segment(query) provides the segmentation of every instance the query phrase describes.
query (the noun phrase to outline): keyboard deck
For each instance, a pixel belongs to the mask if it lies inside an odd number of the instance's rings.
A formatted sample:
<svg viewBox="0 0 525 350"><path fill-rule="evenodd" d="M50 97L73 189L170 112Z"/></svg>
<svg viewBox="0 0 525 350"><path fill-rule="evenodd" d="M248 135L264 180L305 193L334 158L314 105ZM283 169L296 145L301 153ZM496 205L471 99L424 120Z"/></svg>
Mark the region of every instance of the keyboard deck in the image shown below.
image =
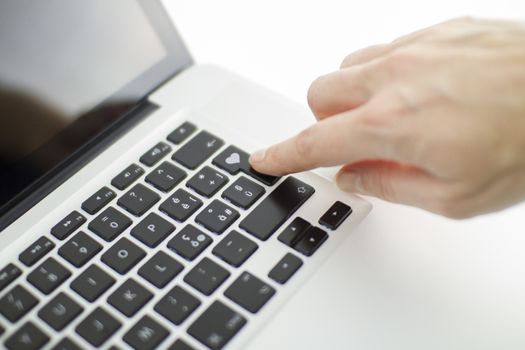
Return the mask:
<svg viewBox="0 0 525 350"><path fill-rule="evenodd" d="M336 200L331 207L320 208L316 221L294 215L315 194L315 188L294 176L279 178L258 173L249 166L248 153L190 122L184 122L98 189L52 227L18 254L18 259L0 266L0 344L9 349L80 349L88 347L118 349L113 343L124 344L134 349L168 348L173 350L204 349L221 349L251 324L272 300L278 297L304 265L352 213L352 207ZM247 262L271 247L273 236L286 250L263 275L247 269Z"/></svg>

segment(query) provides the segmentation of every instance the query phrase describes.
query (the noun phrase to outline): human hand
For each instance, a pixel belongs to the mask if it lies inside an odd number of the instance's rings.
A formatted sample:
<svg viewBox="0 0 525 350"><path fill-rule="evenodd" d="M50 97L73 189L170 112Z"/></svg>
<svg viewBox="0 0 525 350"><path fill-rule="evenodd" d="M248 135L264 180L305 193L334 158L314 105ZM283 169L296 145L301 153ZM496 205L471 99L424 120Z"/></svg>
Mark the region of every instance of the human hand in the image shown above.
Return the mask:
<svg viewBox="0 0 525 350"><path fill-rule="evenodd" d="M318 122L290 139L253 154L250 158L251 166L261 173L280 175L325 166L343 165L335 179L341 189L379 197L389 201L411 205L454 218L463 218L504 208L525 199L525 26L512 22L465 19L456 19L402 37L388 44L369 47L346 57L339 70L319 78L311 84L308 94L308 102Z"/></svg>

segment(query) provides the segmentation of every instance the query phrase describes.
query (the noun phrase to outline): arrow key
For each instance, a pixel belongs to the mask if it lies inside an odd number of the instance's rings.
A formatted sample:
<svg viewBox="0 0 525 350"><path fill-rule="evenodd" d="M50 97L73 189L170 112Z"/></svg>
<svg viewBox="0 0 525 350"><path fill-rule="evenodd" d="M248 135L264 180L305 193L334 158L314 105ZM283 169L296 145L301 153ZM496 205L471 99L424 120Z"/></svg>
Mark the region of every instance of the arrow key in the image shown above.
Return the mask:
<svg viewBox="0 0 525 350"><path fill-rule="evenodd" d="M319 223L324 226L331 230L337 229L342 223L352 212L351 207L339 201L337 201L332 205L324 215L320 218Z"/></svg>
<svg viewBox="0 0 525 350"><path fill-rule="evenodd" d="M302 237L293 247L297 251L307 256L311 256L324 242L328 238L328 234L320 228L312 226L306 231Z"/></svg>

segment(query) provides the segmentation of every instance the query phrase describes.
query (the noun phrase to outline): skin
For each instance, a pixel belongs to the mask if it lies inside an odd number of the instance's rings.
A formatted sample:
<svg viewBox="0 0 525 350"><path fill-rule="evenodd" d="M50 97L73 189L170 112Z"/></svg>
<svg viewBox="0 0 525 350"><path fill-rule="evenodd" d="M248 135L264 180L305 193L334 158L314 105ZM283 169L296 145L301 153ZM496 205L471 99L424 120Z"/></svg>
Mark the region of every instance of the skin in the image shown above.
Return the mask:
<svg viewBox="0 0 525 350"><path fill-rule="evenodd" d="M251 166L262 173L281 175L327 166L342 165L335 180L342 190L378 197L393 202L415 206L452 218L465 218L502 209L525 199L525 24L462 18L439 24L402 37L390 43L369 47L351 54L344 59L339 70L320 77L312 83L308 93L308 102L318 122L289 139L254 153L250 158Z"/></svg>

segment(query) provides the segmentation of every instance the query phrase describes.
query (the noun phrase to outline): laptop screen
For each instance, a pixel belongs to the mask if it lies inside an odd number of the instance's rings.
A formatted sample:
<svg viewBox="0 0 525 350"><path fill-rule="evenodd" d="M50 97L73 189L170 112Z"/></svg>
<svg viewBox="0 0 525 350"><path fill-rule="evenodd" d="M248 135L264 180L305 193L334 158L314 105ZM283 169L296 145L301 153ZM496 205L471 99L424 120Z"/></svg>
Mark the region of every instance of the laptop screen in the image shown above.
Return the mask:
<svg viewBox="0 0 525 350"><path fill-rule="evenodd" d="M96 135L117 121L161 83L192 62L158 1L104 0L49 0L45 1L6 1L0 3L0 212L15 197L77 151Z"/></svg>

